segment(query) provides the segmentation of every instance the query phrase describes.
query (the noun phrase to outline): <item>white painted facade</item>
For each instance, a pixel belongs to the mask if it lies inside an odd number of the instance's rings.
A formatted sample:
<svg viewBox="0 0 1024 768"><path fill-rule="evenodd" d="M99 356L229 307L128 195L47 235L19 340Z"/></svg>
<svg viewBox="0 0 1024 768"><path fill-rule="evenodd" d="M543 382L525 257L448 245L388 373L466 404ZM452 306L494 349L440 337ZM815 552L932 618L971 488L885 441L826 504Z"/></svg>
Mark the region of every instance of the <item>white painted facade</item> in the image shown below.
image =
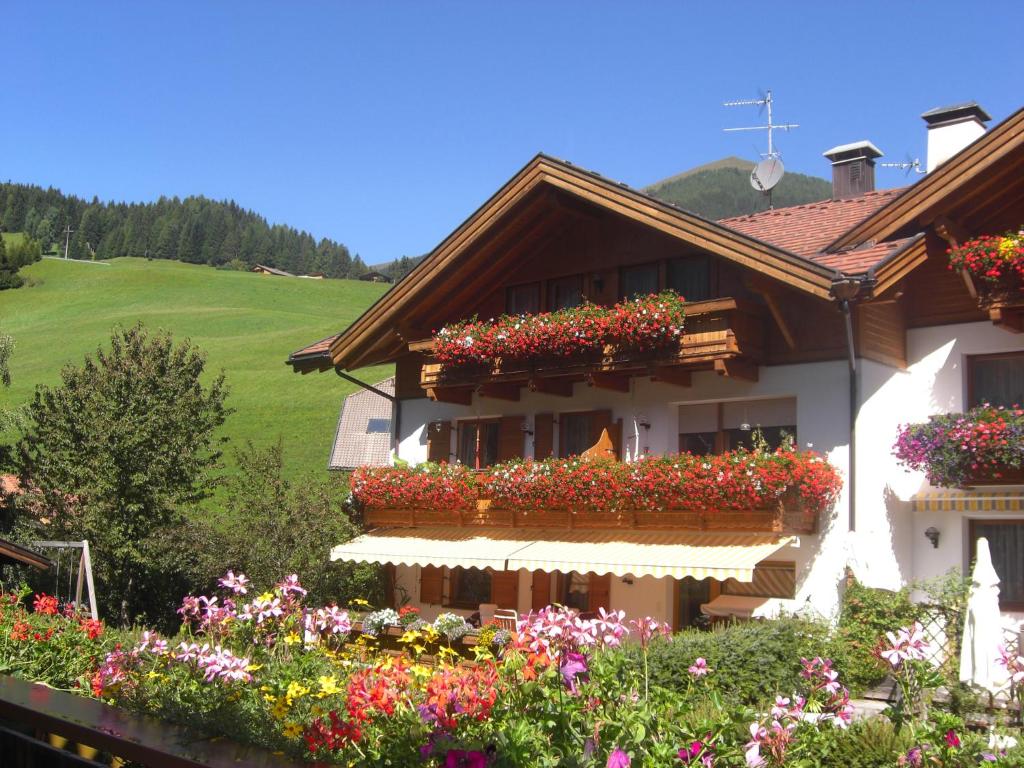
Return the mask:
<svg viewBox="0 0 1024 768"><path fill-rule="evenodd" d="M919 513L911 511L911 497L929 488L922 475L905 471L891 454L899 425L965 407L964 359L966 355L1024 350L1024 338L983 322L909 330L906 370L858 358L859 406L856 435L857 452L855 530L850 530L849 447L849 373L846 361L760 367L758 382L747 382L706 372L695 373L689 388L634 377L628 395L576 384L571 399L523 390L520 402L475 397L468 407L424 399L402 400L398 457L413 464L427 460L427 431L429 422L518 415L531 425L533 415L611 408L614 419L623 419L624 460L646 453L670 453L678 450L678 435L701 410L682 406L792 398L795 404L798 443L821 453L843 474L844 487L838 503L815 535L806 535L771 558L796 562L796 599L771 601L768 610L808 611L825 616L835 616L842 582L847 565L867 585L895 589L915 580L941 575L953 567L967 567L967 513ZM634 616L650 615L669 620L673 612L673 580L648 578L627 581L613 576L610 602ZM398 592L418 605L417 567L397 567ZM519 611L530 609L531 574L520 572ZM940 545L936 550L923 534L930 525L941 530ZM426 619L450 608L420 605ZM532 456L532 438L524 432L523 456ZM453 430L451 451L454 456L457 429ZM638 422L650 422L650 429L640 427Z"/></svg>

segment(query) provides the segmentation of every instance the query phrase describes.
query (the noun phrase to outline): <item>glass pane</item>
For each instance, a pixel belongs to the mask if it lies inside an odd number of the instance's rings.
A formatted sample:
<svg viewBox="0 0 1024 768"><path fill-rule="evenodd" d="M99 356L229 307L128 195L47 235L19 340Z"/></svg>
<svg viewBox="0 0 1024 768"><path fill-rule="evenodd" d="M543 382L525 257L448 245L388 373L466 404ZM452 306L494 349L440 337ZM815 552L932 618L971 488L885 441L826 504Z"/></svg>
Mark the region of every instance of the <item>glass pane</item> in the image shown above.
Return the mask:
<svg viewBox="0 0 1024 768"><path fill-rule="evenodd" d="M658 293L658 268L656 264L622 268L622 288L621 293L623 298L628 299L651 294Z"/></svg>
<svg viewBox="0 0 1024 768"><path fill-rule="evenodd" d="M534 314L540 311L540 287L537 282L528 284L510 287L507 291L506 314Z"/></svg>
<svg viewBox="0 0 1024 768"><path fill-rule="evenodd" d="M734 429L725 430L727 438L726 450L735 450L741 448L751 450L754 446L754 439L755 430L759 429L765 440L769 449L774 450L780 447L784 438L789 435L795 441L797 436L795 424L786 426L766 427L755 428L750 430Z"/></svg>
<svg viewBox="0 0 1024 768"><path fill-rule="evenodd" d="M564 414L559 417L559 453L563 458L575 455L579 455L591 447L590 422L590 414L584 413L580 414Z"/></svg>
<svg viewBox="0 0 1024 768"><path fill-rule="evenodd" d="M376 417L368 419L366 431L368 433L386 433L390 431L390 419L386 418L379 418Z"/></svg>
<svg viewBox="0 0 1024 768"><path fill-rule="evenodd" d="M997 406L1007 407L1024 404L1024 354L1001 357L971 357L969 368L972 377L971 396L971 407L987 403Z"/></svg>
<svg viewBox="0 0 1024 768"><path fill-rule="evenodd" d="M711 298L710 293L710 262L708 258L696 257L669 261L667 266L666 287L675 291L688 301L699 301Z"/></svg>
<svg viewBox="0 0 1024 768"><path fill-rule="evenodd" d="M1001 581L1000 586L1000 602L1002 606L1012 606L1017 609L1024 604L1024 523L990 523L975 521L972 526L975 539L983 537L988 540L994 568Z"/></svg>
<svg viewBox="0 0 1024 768"><path fill-rule="evenodd" d="M701 623L701 613L700 606L710 601L710 578L698 581L691 577L687 577L679 581L679 592L678 616L680 629L697 625Z"/></svg>
<svg viewBox="0 0 1024 768"><path fill-rule="evenodd" d="M685 452L700 456L713 454L715 447L716 432L686 433L679 435L679 451Z"/></svg>
<svg viewBox="0 0 1024 768"><path fill-rule="evenodd" d="M565 593L563 597L563 603L568 607L574 608L582 613L589 611L589 578L586 574L582 574L575 572L571 572L565 576Z"/></svg>
<svg viewBox="0 0 1024 768"><path fill-rule="evenodd" d="M582 304L582 279L577 276L550 281L550 303L553 310L575 307Z"/></svg>
<svg viewBox="0 0 1024 768"><path fill-rule="evenodd" d="M497 463L499 435L499 423L495 422L488 422L480 425L480 451L478 468L482 468L491 466Z"/></svg>
<svg viewBox="0 0 1024 768"><path fill-rule="evenodd" d="M475 607L482 603L488 603L491 599L491 576L489 572L475 568L457 568L453 570L454 593L451 601L457 604Z"/></svg>
<svg viewBox="0 0 1024 768"><path fill-rule="evenodd" d="M473 422L468 422L460 425L459 438L458 461L470 467L476 467L476 455L477 425Z"/></svg>

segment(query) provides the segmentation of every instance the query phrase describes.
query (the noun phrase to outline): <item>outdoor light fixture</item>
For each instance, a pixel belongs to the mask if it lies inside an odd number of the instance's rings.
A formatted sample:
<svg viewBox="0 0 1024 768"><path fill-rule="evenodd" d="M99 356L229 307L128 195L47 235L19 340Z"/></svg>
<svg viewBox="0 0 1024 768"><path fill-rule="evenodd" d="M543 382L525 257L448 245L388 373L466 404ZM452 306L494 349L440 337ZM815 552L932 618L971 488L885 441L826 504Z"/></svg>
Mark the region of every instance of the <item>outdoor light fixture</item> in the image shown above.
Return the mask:
<svg viewBox="0 0 1024 768"><path fill-rule="evenodd" d="M933 548L939 548L940 531L933 526L926 529L924 533L926 537L932 544Z"/></svg>
<svg viewBox="0 0 1024 768"><path fill-rule="evenodd" d="M647 416L643 414L638 414L636 417L636 421L638 426L648 431L651 427L651 423Z"/></svg>
<svg viewBox="0 0 1024 768"><path fill-rule="evenodd" d="M443 422L439 421L435 421L430 424L430 428L433 432L438 433L442 430Z"/></svg>
<svg viewBox="0 0 1024 768"><path fill-rule="evenodd" d="M632 585L634 584L634 580L632 576L626 576L622 577L621 581L623 582L621 583L628 585Z"/></svg>
<svg viewBox="0 0 1024 768"><path fill-rule="evenodd" d="M524 434L532 436L534 433L532 426L526 419L521 423L520 428Z"/></svg>

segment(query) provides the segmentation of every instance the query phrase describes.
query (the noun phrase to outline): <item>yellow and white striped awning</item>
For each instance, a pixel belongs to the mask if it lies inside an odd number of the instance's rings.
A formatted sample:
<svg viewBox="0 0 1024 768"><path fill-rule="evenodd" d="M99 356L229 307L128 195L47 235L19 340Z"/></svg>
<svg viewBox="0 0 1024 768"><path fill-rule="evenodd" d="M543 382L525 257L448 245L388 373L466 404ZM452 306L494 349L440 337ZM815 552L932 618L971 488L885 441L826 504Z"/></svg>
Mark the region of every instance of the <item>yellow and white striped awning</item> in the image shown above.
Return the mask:
<svg viewBox="0 0 1024 768"><path fill-rule="evenodd" d="M418 565L488 567L498 570L534 570L659 577L733 579L742 582L751 582L757 564L791 542L793 538L776 534L648 531L543 530L503 529L472 530L449 527L380 529L333 548L331 555L332 560Z"/></svg>
<svg viewBox="0 0 1024 768"><path fill-rule="evenodd" d="M944 512L948 511L969 512L1024 512L1024 492L996 492L981 490L961 490L957 491L944 491L926 492L915 495L911 500L912 510L919 512Z"/></svg>

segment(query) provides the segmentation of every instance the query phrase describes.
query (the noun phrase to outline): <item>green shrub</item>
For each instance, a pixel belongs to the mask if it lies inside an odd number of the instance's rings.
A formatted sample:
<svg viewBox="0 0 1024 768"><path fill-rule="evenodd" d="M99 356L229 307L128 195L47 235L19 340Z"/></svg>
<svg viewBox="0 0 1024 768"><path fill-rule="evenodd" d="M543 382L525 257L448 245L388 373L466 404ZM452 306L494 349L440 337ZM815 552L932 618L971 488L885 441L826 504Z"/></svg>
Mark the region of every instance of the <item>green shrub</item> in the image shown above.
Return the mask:
<svg viewBox="0 0 1024 768"><path fill-rule="evenodd" d="M830 646L830 631L828 623L793 617L784 617L777 620L733 623L716 628L711 631L685 630L675 635L672 642L652 644L649 656L650 678L653 685L673 690L684 690L691 680L687 669L697 657L703 657L714 671L715 684L723 696L740 703L754 704L773 699L776 693L800 688L800 658L822 656ZM843 684L842 669L837 665Z"/></svg>
<svg viewBox="0 0 1024 768"><path fill-rule="evenodd" d="M842 656L841 663L847 684L853 689L860 690L878 683L885 677L887 671L872 654L874 648L887 631L894 631L898 628L912 624L919 613L909 598L909 589L894 591L867 587L854 580L848 586L842 598L839 622L836 634L836 644L841 650Z"/></svg>
<svg viewBox="0 0 1024 768"><path fill-rule="evenodd" d="M914 745L911 733L907 731L897 731L890 720L882 717L873 717L856 721L845 731L836 728L802 732L802 736L808 744L808 757L814 765L841 766L845 768L888 768L897 765L897 760Z"/></svg>

